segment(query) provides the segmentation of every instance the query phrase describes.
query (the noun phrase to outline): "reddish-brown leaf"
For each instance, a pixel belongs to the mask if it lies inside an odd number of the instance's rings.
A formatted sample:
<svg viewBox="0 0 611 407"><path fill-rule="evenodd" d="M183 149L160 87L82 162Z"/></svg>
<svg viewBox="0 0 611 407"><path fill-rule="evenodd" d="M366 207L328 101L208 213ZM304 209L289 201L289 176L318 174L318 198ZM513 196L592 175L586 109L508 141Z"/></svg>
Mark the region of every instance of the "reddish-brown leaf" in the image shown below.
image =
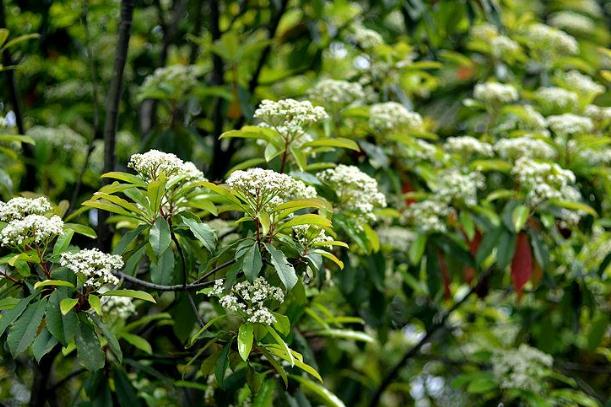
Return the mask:
<svg viewBox="0 0 611 407"><path fill-rule="evenodd" d="M472 240L469 243L469 251L474 257L481 243L482 237L482 233L478 230L476 230ZM470 285L475 277L475 269L472 267L466 267L463 274L465 282L466 282Z"/></svg>
<svg viewBox="0 0 611 407"><path fill-rule="evenodd" d="M451 281L450 277L447 263L442 253L440 252L437 253L439 265L441 272L444 291L444 297L447 301L452 298L451 288L450 287Z"/></svg>
<svg viewBox="0 0 611 407"><path fill-rule="evenodd" d="M517 237L516 248L511 266L511 275L513 286L519 299L522 295L522 291L524 286L531 276L533 271L533 263L532 252L528 241L528 237L526 233L520 233Z"/></svg>
<svg viewBox="0 0 611 407"><path fill-rule="evenodd" d="M402 193L404 194L415 191L409 180L405 179L403 183L402 188ZM413 198L405 198L405 204L408 206L416 202Z"/></svg>

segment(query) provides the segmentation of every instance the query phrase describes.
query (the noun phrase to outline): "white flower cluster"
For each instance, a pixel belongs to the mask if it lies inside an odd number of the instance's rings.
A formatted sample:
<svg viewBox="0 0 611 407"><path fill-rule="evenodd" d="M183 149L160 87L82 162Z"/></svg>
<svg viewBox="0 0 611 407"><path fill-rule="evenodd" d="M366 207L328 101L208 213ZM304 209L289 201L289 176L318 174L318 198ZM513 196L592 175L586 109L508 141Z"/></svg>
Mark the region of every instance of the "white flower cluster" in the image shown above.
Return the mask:
<svg viewBox="0 0 611 407"><path fill-rule="evenodd" d="M133 169L143 178L149 182L157 178L162 174L169 178L174 177L184 177L191 180L205 180L203 173L191 162L185 162L172 153L167 153L152 149L145 153L132 155L129 160L128 167Z"/></svg>
<svg viewBox="0 0 611 407"><path fill-rule="evenodd" d="M42 215L28 215L21 219L13 220L4 227L0 232L0 242L2 246L18 246L34 244L39 245L46 243L53 238L63 233L63 220L58 216L51 216L50 218Z"/></svg>
<svg viewBox="0 0 611 407"><path fill-rule="evenodd" d="M498 36L498 32L497 28L493 25L488 23L483 23L475 25L471 28L470 34L473 39L487 43L491 41Z"/></svg>
<svg viewBox="0 0 611 407"><path fill-rule="evenodd" d="M412 139L412 144L408 146L400 145L400 150L403 156L406 158L418 160L424 160L433 161L437 159L438 152L435 145L420 139Z"/></svg>
<svg viewBox="0 0 611 407"><path fill-rule="evenodd" d="M303 246L307 248L314 245L318 245L324 243L335 240L332 237L327 235L324 229L318 227L313 225L299 225L292 227L296 238Z"/></svg>
<svg viewBox="0 0 611 407"><path fill-rule="evenodd" d="M102 306L102 312L106 315L110 315L115 318L124 320L128 318L136 312L136 309L132 299L132 298L127 297L107 296L103 298L101 306Z"/></svg>
<svg viewBox="0 0 611 407"><path fill-rule="evenodd" d="M364 27L361 23L357 23L352 25L351 34L352 40L362 48L365 50L369 50L379 45L384 43L383 37L376 31Z"/></svg>
<svg viewBox="0 0 611 407"><path fill-rule="evenodd" d="M411 243L415 238L415 234L404 227L398 226L384 226L376 229L377 234L381 245L386 246L401 252L407 252Z"/></svg>
<svg viewBox="0 0 611 407"><path fill-rule="evenodd" d="M477 191L485 186L485 177L480 173L475 171L465 174L461 173L458 169L449 169L440 174L438 182L432 188L436 195L437 199L449 203L458 201L470 206L477 205Z"/></svg>
<svg viewBox="0 0 611 407"><path fill-rule="evenodd" d="M601 85L596 82L589 76L581 73L575 70L572 70L565 73L562 78L564 83L566 87L580 94L591 96L595 96L601 94L605 91L605 87Z"/></svg>
<svg viewBox="0 0 611 407"><path fill-rule="evenodd" d="M575 176L573 172L562 168L558 165L554 163L539 162L525 157L521 157L516 162L512 172L520 186L527 194L526 198L529 203L534 206L550 199L556 199L572 201L576 201L580 199L580 194L572 185L575 181Z"/></svg>
<svg viewBox="0 0 611 407"><path fill-rule="evenodd" d="M458 137L451 137L446 140L444 147L446 151L466 157L473 155L489 156L493 156L493 149L491 145L481 141L476 138L469 136L462 136Z"/></svg>
<svg viewBox="0 0 611 407"><path fill-rule="evenodd" d="M547 122L544 116L536 110L533 106L529 105L523 105L523 115L521 118L521 127L536 130L543 129L547 126Z"/></svg>
<svg viewBox="0 0 611 407"><path fill-rule="evenodd" d="M223 279L216 280L213 288L210 293L211 296L217 296L222 307L231 312L243 314L248 322L255 323L260 323L266 325L271 325L276 322L276 318L266 305L266 303L273 302L282 303L284 300L284 294L282 289L270 285L263 277L259 277L253 282L245 281L235 284L230 290L228 294L224 294Z"/></svg>
<svg viewBox="0 0 611 407"><path fill-rule="evenodd" d="M5 203L0 201L0 221L9 222L0 232L0 244L3 246L21 246L25 244L34 244L38 245L46 243L50 239L63 233L63 222L59 216L52 216L50 218L44 215L51 210L51 205L45 197L31 198L16 197Z"/></svg>
<svg viewBox="0 0 611 407"><path fill-rule="evenodd" d="M561 88L555 87L546 87L544 88L539 88L536 92L535 97L538 103L547 111L566 111L571 110L576 106L578 99L577 93Z"/></svg>
<svg viewBox="0 0 611 407"><path fill-rule="evenodd" d="M518 92L514 86L495 82L488 82L486 83L481 83L476 85L474 89L474 98L484 103L500 104L513 102L518 100L519 96Z"/></svg>
<svg viewBox="0 0 611 407"><path fill-rule="evenodd" d="M156 69L151 75L147 76L139 91L139 97L144 98L158 98L163 95L163 96L177 99L183 97L193 88L197 85L197 77L198 73L195 66L177 64Z"/></svg>
<svg viewBox="0 0 611 407"><path fill-rule="evenodd" d="M251 169L234 171L228 178L226 182L233 190L241 194L243 198L251 204L256 212L263 211L272 211L279 205L290 200L297 199L313 198L317 196L316 190L313 187L305 185L302 181L295 179L285 174L278 173L272 170L267 170L259 168L253 168Z"/></svg>
<svg viewBox="0 0 611 407"><path fill-rule="evenodd" d="M52 146L58 147L62 151L70 152L83 151L86 147L86 142L85 138L70 128L64 125L57 128L52 128L40 126L35 126L27 131L27 135L33 138L37 143L46 143Z"/></svg>
<svg viewBox="0 0 611 407"><path fill-rule="evenodd" d="M320 105L327 107L332 110L345 107L357 101L365 98L365 94L362 86L358 83L339 80L327 79L323 79L316 84L308 93L310 98L315 102Z"/></svg>
<svg viewBox="0 0 611 407"><path fill-rule="evenodd" d="M83 286L98 289L105 285L118 285L120 281L113 273L113 271L122 269L124 264L121 257L117 255L112 255L104 253L97 249L86 249L71 253L62 253L60 260L60 265L69 269L76 274L82 276L85 280Z"/></svg>
<svg viewBox="0 0 611 407"><path fill-rule="evenodd" d="M595 105L588 105L585 109L584 114L588 117L597 122L603 122L611 119L611 107L603 107Z"/></svg>
<svg viewBox="0 0 611 407"><path fill-rule="evenodd" d="M552 53L561 55L564 54L575 54L579 52L579 47L577 42L574 37L558 29L539 23L530 25L526 33L531 47L539 50L546 54Z"/></svg>
<svg viewBox="0 0 611 407"><path fill-rule="evenodd" d="M0 201L0 221L6 222L10 222L14 220L22 219L29 215L43 215L51 210L51 204L45 197L33 198L16 197L5 203Z"/></svg>
<svg viewBox="0 0 611 407"><path fill-rule="evenodd" d="M413 130L417 130L421 128L423 123L422 118L418 113L408 111L403 105L396 102L387 102L385 103L374 104L372 107L371 105L369 123L370 127L378 131L398 131L402 130L406 131Z"/></svg>
<svg viewBox="0 0 611 407"><path fill-rule="evenodd" d="M292 99L283 99L278 101L266 100L262 101L253 116L260 121L260 126L270 128L275 130L284 138L285 142L290 142L295 141L305 134L305 127L321 121L327 118L328 116L324 108L319 106L313 106L310 101L300 101Z"/></svg>
<svg viewBox="0 0 611 407"><path fill-rule="evenodd" d="M549 19L550 25L573 32L582 33L588 33L595 29L595 25L592 19L584 15L571 11L561 11L553 14Z"/></svg>
<svg viewBox="0 0 611 407"><path fill-rule="evenodd" d="M519 389L531 391L537 393L542 390L542 383L547 371L553 364L553 357L527 345L523 344L517 349L495 352L492 359L493 369L493 373L499 382L502 388L511 389Z"/></svg>
<svg viewBox="0 0 611 407"><path fill-rule="evenodd" d="M491 41L491 50L493 55L498 58L501 58L514 55L520 51L520 47L518 43L508 37L503 35L499 35Z"/></svg>
<svg viewBox="0 0 611 407"><path fill-rule="evenodd" d="M521 157L544 159L552 159L555 155L555 150L549 144L542 140L532 138L527 136L499 140L493 147L502 158L507 159L515 160Z"/></svg>
<svg viewBox="0 0 611 407"><path fill-rule="evenodd" d="M551 116L547 118L548 124L551 130L555 133L562 136L570 136L578 134L589 133L593 131L593 124L590 118L576 115L569 113Z"/></svg>
<svg viewBox="0 0 611 407"><path fill-rule="evenodd" d="M419 231L427 233L434 232L438 232L442 233L447 231L447 217L452 212L452 208L445 203L437 199L430 199L411 204L405 212L405 216L408 222L416 227Z"/></svg>
<svg viewBox="0 0 611 407"><path fill-rule="evenodd" d="M377 182L375 179L364 173L357 167L341 164L334 168L325 170L318 174L319 179L329 185L335 192L340 202L340 207L358 216L362 216L369 220L375 220L375 216L373 213L374 207L386 207L386 199L383 193L379 192Z"/></svg>

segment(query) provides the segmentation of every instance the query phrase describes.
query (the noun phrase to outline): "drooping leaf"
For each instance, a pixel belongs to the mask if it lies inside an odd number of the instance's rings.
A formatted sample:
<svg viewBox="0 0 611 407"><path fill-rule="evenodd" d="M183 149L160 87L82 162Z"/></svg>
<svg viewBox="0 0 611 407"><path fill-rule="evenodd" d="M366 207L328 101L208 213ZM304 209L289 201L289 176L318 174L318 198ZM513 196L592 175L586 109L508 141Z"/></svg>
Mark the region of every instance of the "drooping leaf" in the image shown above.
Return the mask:
<svg viewBox="0 0 611 407"><path fill-rule="evenodd" d="M157 256L159 256L170 246L171 240L170 230L168 222L162 217L158 217L153 226L151 227L149 237L149 242L154 251Z"/></svg>
<svg viewBox="0 0 611 407"><path fill-rule="evenodd" d="M533 267L532 253L528 239L528 235L525 233L521 233L517 236L516 247L511 266L511 274L513 286L519 298L522 296L523 287L528 281L532 275Z"/></svg>
<svg viewBox="0 0 611 407"><path fill-rule="evenodd" d="M238 350L241 357L244 361L247 361L253 345L253 325L250 323L245 323L240 326L238 333Z"/></svg>
<svg viewBox="0 0 611 407"><path fill-rule="evenodd" d="M109 296L126 297L144 300L149 302L156 303L155 299L148 293L143 291L123 289L117 290L110 290L103 293L102 296Z"/></svg>
<svg viewBox="0 0 611 407"><path fill-rule="evenodd" d="M245 254L242 261L242 269L245 275L250 281L254 281L254 280L258 275L261 269L263 263L262 262L261 254L260 252L258 243L254 242L248 249Z"/></svg>
<svg viewBox="0 0 611 407"><path fill-rule="evenodd" d="M28 306L21 316L15 322L7 337L7 344L12 355L15 356L25 351L32 343L37 335L39 326L44 315L46 305L46 301L41 300Z"/></svg>
<svg viewBox="0 0 611 407"><path fill-rule="evenodd" d="M105 356L97 336L91 324L83 317L79 319L79 324L76 336L76 341L77 357L80 364L88 370L95 371L104 367L105 363Z"/></svg>
<svg viewBox="0 0 611 407"><path fill-rule="evenodd" d="M287 290L290 290L294 287L298 280L297 276L294 269L293 265L289 263L284 253L280 250L273 247L272 245L266 244L265 246L267 250L270 254L270 261L275 269L280 279Z"/></svg>

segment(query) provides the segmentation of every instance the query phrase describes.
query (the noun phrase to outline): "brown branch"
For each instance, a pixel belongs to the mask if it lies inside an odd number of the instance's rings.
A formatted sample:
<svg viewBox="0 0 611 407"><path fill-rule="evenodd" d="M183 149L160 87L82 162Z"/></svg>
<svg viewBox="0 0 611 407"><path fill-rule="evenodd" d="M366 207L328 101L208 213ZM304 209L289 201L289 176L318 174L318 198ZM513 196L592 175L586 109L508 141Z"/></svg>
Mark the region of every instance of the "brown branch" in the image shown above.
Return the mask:
<svg viewBox="0 0 611 407"><path fill-rule="evenodd" d="M121 8L118 39L112 78L109 89L106 108L106 114L104 128L104 172L110 172L114 170L115 164L115 152L116 134L118 123L119 104L121 97L124 71L126 63L133 15L134 4L134 0L122 0L121 4ZM110 228L107 224L107 220L109 216L108 212L100 210L98 212L98 243L101 250L108 251L110 247L112 236Z"/></svg>
<svg viewBox="0 0 611 407"><path fill-rule="evenodd" d="M482 283L491 275L493 268L489 268L486 272L482 273L477 283L457 302L451 307L441 316L436 321L434 317L432 326L428 328L426 333L421 340L408 350L399 361L386 376L376 390L369 404L370 407L374 407L378 406L382 395L386 388L396 380L401 370L411 359L417 355L424 345L428 343L433 337L445 324L449 317L467 301L479 288Z"/></svg>

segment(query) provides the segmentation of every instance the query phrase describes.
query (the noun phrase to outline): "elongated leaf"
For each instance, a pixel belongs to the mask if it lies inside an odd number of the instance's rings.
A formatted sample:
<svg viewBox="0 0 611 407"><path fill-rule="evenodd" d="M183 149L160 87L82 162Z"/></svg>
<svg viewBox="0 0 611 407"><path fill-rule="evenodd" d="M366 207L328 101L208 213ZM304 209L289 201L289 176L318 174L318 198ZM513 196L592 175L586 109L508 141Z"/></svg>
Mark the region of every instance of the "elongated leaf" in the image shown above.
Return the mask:
<svg viewBox="0 0 611 407"><path fill-rule="evenodd" d="M150 230L149 237L149 242L154 251L157 256L160 256L170 245L171 241L170 228L168 222L162 217L158 217L153 225Z"/></svg>
<svg viewBox="0 0 611 407"><path fill-rule="evenodd" d="M183 222L187 225L196 238L201 242L208 251L213 252L216 246L216 234L211 227L204 223L198 222L192 219L188 218L183 218Z"/></svg>
<svg viewBox="0 0 611 407"><path fill-rule="evenodd" d="M45 327L41 331L34 341L31 346L32 352L37 362L40 362L43 356L49 352L58 342L49 332Z"/></svg>
<svg viewBox="0 0 611 407"><path fill-rule="evenodd" d="M225 373L229 364L229 352L231 348L231 341L225 345L218 358L216 362L215 369L215 376L217 382L222 389L224 381Z"/></svg>
<svg viewBox="0 0 611 407"><path fill-rule="evenodd" d="M307 224L308 225L315 225L327 228L331 227L331 221L328 219L319 215L313 214L307 214L303 215L299 215L292 218L288 221L282 224L279 229L281 230L294 227L294 226Z"/></svg>
<svg viewBox="0 0 611 407"><path fill-rule="evenodd" d="M37 289L49 286L68 287L73 289L75 288L73 284L67 281L61 280L43 280L45 281L40 281L36 283L35 282L34 289Z"/></svg>
<svg viewBox="0 0 611 407"><path fill-rule="evenodd" d="M126 333L122 333L120 336L121 339L123 339L135 347L145 352L145 353L152 354L152 348L149 342L145 339L140 336L132 334Z"/></svg>
<svg viewBox="0 0 611 407"><path fill-rule="evenodd" d="M338 338L351 340L364 342L369 343L374 343L375 341L372 337L367 334L366 333L352 330L340 329L326 329L328 330L316 331L315 334L319 336L325 336Z"/></svg>
<svg viewBox="0 0 611 407"><path fill-rule="evenodd" d="M72 223L64 223L64 228L72 230L75 233L94 239L98 236L96 233L91 227L84 225Z"/></svg>
<svg viewBox="0 0 611 407"><path fill-rule="evenodd" d="M519 232L525 224L528 218L529 214L529 209L522 205L520 205L515 207L512 214L512 219L515 232Z"/></svg>
<svg viewBox="0 0 611 407"><path fill-rule="evenodd" d="M109 328L98 316L94 315L90 315L91 319L102 333L107 340L110 349L117 359L119 363L122 363L123 355L118 341L116 337L112 331Z"/></svg>
<svg viewBox="0 0 611 407"><path fill-rule="evenodd" d="M533 265L532 254L529 242L528 241L528 235L525 233L520 233L517 238L516 247L511 266L511 274L513 286L519 299L522 295L523 287L527 283L531 276L533 271Z"/></svg>
<svg viewBox="0 0 611 407"><path fill-rule="evenodd" d="M426 243L428 239L428 235L424 234L419 234L416 238L411 244L409 248L409 257L411 264L415 265L419 263L424 253L426 247Z"/></svg>
<svg viewBox="0 0 611 407"><path fill-rule="evenodd" d="M262 262L261 254L260 252L258 243L254 242L248 249L245 254L242 261L242 269L245 275L250 281L254 281L254 280L258 275L261 269L263 263Z"/></svg>
<svg viewBox="0 0 611 407"><path fill-rule="evenodd" d="M240 326L238 333L238 351L241 357L245 361L247 361L253 345L253 325L250 323L245 323Z"/></svg>
<svg viewBox="0 0 611 407"><path fill-rule="evenodd" d="M141 178L135 175L127 173L119 172L110 172L102 175L101 178L108 178L115 179L126 182L141 187L146 187L145 181Z"/></svg>
<svg viewBox="0 0 611 407"><path fill-rule="evenodd" d="M100 316L102 315L102 311L100 298L96 295L90 294L88 297L88 302L92 309Z"/></svg>
<svg viewBox="0 0 611 407"><path fill-rule="evenodd" d="M79 325L76 336L76 341L77 357L80 364L88 370L95 371L104 367L105 363L105 355L95 332L89 322L86 322L84 318L80 318Z"/></svg>
<svg viewBox="0 0 611 407"><path fill-rule="evenodd" d="M297 283L298 279L293 266L288 261L286 257L282 251L273 247L273 246L266 244L265 246L267 250L270 254L270 260L278 275L283 284L287 290L291 290L295 285Z"/></svg>
<svg viewBox="0 0 611 407"><path fill-rule="evenodd" d="M285 385L285 387L288 387L288 376L286 371L282 366L274 357L269 350L268 351L265 347L261 347L260 349L263 355L264 355L266 359L272 366L280 376L283 381Z"/></svg>
<svg viewBox="0 0 611 407"><path fill-rule="evenodd" d="M103 293L102 296L108 296L127 297L139 299L150 302L156 303L155 299L148 293L143 291L133 290L121 289L119 290L110 290Z"/></svg>
<svg viewBox="0 0 611 407"><path fill-rule="evenodd" d="M356 151L360 151L359 147L355 141L345 138L326 138L304 143L303 147L332 147L343 148L352 150Z"/></svg>
<svg viewBox="0 0 611 407"><path fill-rule="evenodd" d="M320 385L306 378L301 376L291 375L290 378L300 383L303 389L317 396L326 406L333 407L345 407L345 404L334 394L327 389Z"/></svg>
<svg viewBox="0 0 611 407"><path fill-rule="evenodd" d="M0 320L0 336L4 333L9 326L23 313L28 305L34 297L32 294L31 296L21 299L13 308L6 312Z"/></svg>
<svg viewBox="0 0 611 407"><path fill-rule="evenodd" d="M33 342L37 334L38 328L43 318L46 305L46 301L39 301L28 306L28 307L14 324L7 337L7 344L12 355L15 356L26 350Z"/></svg>
<svg viewBox="0 0 611 407"><path fill-rule="evenodd" d="M275 330L273 327L268 327L267 329L270 334L274 339L278 345L280 345L282 352L286 357L286 359L292 367L293 366L295 365L295 360L292 353L290 349L286 343Z"/></svg>

